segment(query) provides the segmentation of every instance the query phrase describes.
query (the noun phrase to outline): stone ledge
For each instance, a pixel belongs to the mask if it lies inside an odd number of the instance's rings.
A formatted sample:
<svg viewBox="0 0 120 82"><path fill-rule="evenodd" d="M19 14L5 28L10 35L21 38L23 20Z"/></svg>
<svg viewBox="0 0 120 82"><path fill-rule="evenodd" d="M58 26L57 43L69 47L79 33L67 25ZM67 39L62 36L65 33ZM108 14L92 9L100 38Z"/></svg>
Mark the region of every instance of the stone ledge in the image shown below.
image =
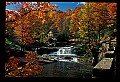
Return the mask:
<svg viewBox="0 0 120 82"><path fill-rule="evenodd" d="M112 64L113 58L104 58L92 69L110 69Z"/></svg>
<svg viewBox="0 0 120 82"><path fill-rule="evenodd" d="M113 62L113 58L103 58L93 69L93 77L96 78L108 78L113 77L113 71L112 66Z"/></svg>

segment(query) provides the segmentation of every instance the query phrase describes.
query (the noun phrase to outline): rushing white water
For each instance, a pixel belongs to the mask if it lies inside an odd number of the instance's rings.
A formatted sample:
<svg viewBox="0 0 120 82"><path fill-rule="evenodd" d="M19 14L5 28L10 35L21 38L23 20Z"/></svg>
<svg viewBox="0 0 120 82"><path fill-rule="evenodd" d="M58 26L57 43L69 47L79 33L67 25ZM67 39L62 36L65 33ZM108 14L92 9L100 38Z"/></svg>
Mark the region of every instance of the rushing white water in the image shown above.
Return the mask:
<svg viewBox="0 0 120 82"><path fill-rule="evenodd" d="M78 62L76 55L77 57L77 55L73 53L74 51L74 47L61 47L57 52L53 52L50 54L48 55L52 56L56 56L58 61L71 62ZM65 57L69 57L71 59L66 59Z"/></svg>
<svg viewBox="0 0 120 82"><path fill-rule="evenodd" d="M73 54L72 50L75 48L69 47L61 47L57 52L53 52L50 54L48 55L52 55L57 56L55 55L60 56L78 56L75 54Z"/></svg>

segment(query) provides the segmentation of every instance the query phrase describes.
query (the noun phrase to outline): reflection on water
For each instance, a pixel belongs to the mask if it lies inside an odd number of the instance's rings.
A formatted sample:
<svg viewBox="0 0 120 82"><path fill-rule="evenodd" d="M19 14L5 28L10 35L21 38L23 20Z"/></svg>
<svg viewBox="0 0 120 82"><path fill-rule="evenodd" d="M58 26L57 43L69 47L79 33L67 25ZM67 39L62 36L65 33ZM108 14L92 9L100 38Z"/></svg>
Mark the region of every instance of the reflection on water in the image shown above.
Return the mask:
<svg viewBox="0 0 120 82"><path fill-rule="evenodd" d="M92 66L90 64L86 63L82 64L82 63L68 62L64 62L60 61L62 62L56 62L49 64L44 65L43 64L44 68L41 74L38 75L41 77L76 77L83 78L87 78L91 77L92 73Z"/></svg>

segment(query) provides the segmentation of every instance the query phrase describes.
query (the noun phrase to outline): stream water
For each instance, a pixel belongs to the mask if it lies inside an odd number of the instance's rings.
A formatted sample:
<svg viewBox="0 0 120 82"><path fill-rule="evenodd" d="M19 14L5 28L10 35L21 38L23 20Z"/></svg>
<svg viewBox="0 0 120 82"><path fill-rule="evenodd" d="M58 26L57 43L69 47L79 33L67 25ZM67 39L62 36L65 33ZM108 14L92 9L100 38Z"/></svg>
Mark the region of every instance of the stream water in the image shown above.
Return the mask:
<svg viewBox="0 0 120 82"><path fill-rule="evenodd" d="M44 67L42 72L37 76L41 77L68 77L83 78L91 78L92 76L92 65L89 63L83 63L69 62L57 61L59 62L56 62L48 64L44 64L43 67Z"/></svg>

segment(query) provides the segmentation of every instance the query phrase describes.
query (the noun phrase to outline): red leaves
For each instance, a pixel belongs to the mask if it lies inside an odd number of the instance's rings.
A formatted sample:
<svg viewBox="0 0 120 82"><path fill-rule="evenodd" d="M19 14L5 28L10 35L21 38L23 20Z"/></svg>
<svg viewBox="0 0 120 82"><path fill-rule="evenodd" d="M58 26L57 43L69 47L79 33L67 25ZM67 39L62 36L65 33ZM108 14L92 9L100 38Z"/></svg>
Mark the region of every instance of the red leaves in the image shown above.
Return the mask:
<svg viewBox="0 0 120 82"><path fill-rule="evenodd" d="M25 77L28 77L30 75L26 74L25 73Z"/></svg>
<svg viewBox="0 0 120 82"><path fill-rule="evenodd" d="M108 7L109 15L113 20L116 16L117 12L117 3L109 3L107 9Z"/></svg>
<svg viewBox="0 0 120 82"><path fill-rule="evenodd" d="M17 65L20 63L17 61L16 64Z"/></svg>
<svg viewBox="0 0 120 82"><path fill-rule="evenodd" d="M43 66L39 66L38 73L41 73L43 70Z"/></svg>
<svg viewBox="0 0 120 82"><path fill-rule="evenodd" d="M102 24L105 28L107 25L107 23L108 19L112 19L115 18L116 10L117 10L116 3L96 2L87 2L87 4L81 7L78 7L76 8L72 11L70 10L66 12L58 11L54 11L54 9L58 7L58 6L54 4L50 4L50 2L34 2L36 4L33 4L33 2L10 2L6 2L6 4L11 4L9 3L18 4L22 4L22 7L17 11L21 12L18 14L18 13L14 11L10 11L6 10L6 21L11 20L16 20L16 23L6 23L6 26L9 26L16 27L15 30L14 30L17 35L17 37L22 38L23 42L23 44L28 44L34 42L34 40L32 36L32 34L36 33L37 38L41 36L38 35L40 32L35 31L37 30L36 27L41 27L46 24L48 22L53 22L55 23L51 25L50 28L53 27L58 26L58 29L61 30L65 30L65 24L68 24L71 31L75 31L75 29L80 28L82 28L78 30L80 31L82 29L84 30L88 25L91 25L90 28L98 26ZM39 21L39 23L36 23L36 21ZM24 30L26 31L22 32L24 28ZM70 24L68 23L69 21L70 23ZM36 6L38 7L33 7ZM34 25L32 24L35 23ZM43 25L41 25L42 23ZM49 28L48 26L47 28ZM32 4L34 5L31 5ZM89 21L89 24L88 23Z"/></svg>
<svg viewBox="0 0 120 82"><path fill-rule="evenodd" d="M17 60L16 62L16 58L13 57L15 56L10 57L8 62L6 63L5 64L5 70L8 71L9 71L10 68L14 68L14 70L7 74L9 78L10 77L32 77L30 76L34 77L38 75L38 74L42 72L43 68L43 66L40 66L38 62L39 61L35 61L37 60L36 53L37 52L31 52L33 51L30 52L27 54L26 55L30 62L29 62L23 66L19 67L17 65L19 64Z"/></svg>
<svg viewBox="0 0 120 82"><path fill-rule="evenodd" d="M8 60L8 63L5 64L5 69L8 70L6 69L11 68L16 69L18 64L19 64L18 60L16 58L15 59L13 55L12 58L11 56Z"/></svg>
<svg viewBox="0 0 120 82"><path fill-rule="evenodd" d="M17 16L18 17L21 15L19 13L13 10L6 10L6 21L15 20Z"/></svg>
<svg viewBox="0 0 120 82"><path fill-rule="evenodd" d="M11 2L6 2L6 5L10 5Z"/></svg>
<svg viewBox="0 0 120 82"><path fill-rule="evenodd" d="M12 4L17 4L17 2L6 2L6 6ZM23 4L23 2L18 2L18 4Z"/></svg>

